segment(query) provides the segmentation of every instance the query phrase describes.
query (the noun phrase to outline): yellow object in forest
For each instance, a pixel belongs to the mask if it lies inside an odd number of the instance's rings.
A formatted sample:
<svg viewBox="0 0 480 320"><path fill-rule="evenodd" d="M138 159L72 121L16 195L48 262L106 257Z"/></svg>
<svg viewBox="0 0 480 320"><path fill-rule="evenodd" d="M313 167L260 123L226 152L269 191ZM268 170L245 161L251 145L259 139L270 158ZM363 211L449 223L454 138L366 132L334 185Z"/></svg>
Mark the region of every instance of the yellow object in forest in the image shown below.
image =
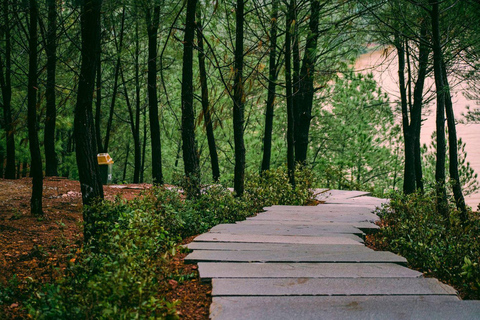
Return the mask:
<svg viewBox="0 0 480 320"><path fill-rule="evenodd" d="M99 153L101 154L97 154L97 156L98 164L101 165L113 164L114 162L113 160L108 153Z"/></svg>

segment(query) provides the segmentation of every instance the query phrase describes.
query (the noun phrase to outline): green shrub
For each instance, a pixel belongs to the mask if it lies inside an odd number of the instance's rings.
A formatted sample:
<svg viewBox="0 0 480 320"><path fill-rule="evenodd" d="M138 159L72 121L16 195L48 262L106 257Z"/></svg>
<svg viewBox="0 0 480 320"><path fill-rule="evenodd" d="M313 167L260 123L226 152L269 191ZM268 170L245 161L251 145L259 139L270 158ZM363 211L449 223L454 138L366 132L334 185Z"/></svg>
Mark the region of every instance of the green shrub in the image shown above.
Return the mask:
<svg viewBox="0 0 480 320"><path fill-rule="evenodd" d="M412 266L456 286L466 298L478 299L480 284L480 220L471 212L469 222L462 224L460 220L458 212L451 207L450 220L447 224L436 209L434 197L432 194L415 194L408 196L393 195L390 204L377 213L383 218L384 225L377 237L386 245L388 249L398 253L405 257Z"/></svg>
<svg viewBox="0 0 480 320"><path fill-rule="evenodd" d="M56 283L46 285L27 302L29 313L36 319L105 319L156 318L175 317L175 303L167 302L161 293L167 286L167 281L171 276L166 268L169 259L175 252L175 246L183 238L201 233L220 223L232 223L257 213L265 206L276 204L303 204L309 201L313 194L309 189L310 175L308 171L297 171L298 187L294 189L290 186L285 171L277 170L266 173L263 177L251 175L247 181L245 196L237 199L226 187L217 185L204 188L197 199L185 199L179 190L156 187L144 192L142 196L130 201L124 201L118 198L114 201L104 201L86 209L85 214L91 222L85 226L84 232L89 235L89 241L79 254L72 252L72 262L66 269L65 276Z"/></svg>

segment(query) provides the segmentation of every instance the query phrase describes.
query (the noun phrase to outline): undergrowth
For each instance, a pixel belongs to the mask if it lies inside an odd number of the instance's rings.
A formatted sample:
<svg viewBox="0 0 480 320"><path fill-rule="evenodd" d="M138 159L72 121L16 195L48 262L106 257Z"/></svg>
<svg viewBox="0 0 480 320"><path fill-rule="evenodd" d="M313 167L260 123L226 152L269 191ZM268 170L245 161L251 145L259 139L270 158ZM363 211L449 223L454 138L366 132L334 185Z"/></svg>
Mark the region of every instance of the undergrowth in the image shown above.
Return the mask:
<svg viewBox="0 0 480 320"><path fill-rule="evenodd" d="M452 285L456 287L464 299L479 299L480 277L480 218L478 214L470 212L468 221L464 224L460 221L458 212L454 207L450 207L450 218L447 222L437 211L433 194L414 194L409 196L393 195L389 204L376 212L382 219L383 227L376 237L378 244L385 249L398 253L406 258L411 266Z"/></svg>
<svg viewBox="0 0 480 320"><path fill-rule="evenodd" d="M85 209L95 223L85 226L84 232L89 235L90 241L78 252L72 252L70 262L63 277L55 283L47 284L36 290L25 304L30 315L37 319L129 319L178 318L175 308L179 302L170 302L165 299L164 295L170 275L167 266L169 259L175 254L176 246L183 238L201 233L220 223L229 223L244 219L262 210L264 206L280 204L303 205L312 199L310 174L305 171L297 171L297 186L294 190L288 183L288 178L284 170L273 170L261 176L251 174L246 181L244 198L237 198L225 187L218 185L206 187L197 199L187 200L178 190L159 187L148 190L142 196L130 201L125 201L119 198L112 202L104 201Z"/></svg>

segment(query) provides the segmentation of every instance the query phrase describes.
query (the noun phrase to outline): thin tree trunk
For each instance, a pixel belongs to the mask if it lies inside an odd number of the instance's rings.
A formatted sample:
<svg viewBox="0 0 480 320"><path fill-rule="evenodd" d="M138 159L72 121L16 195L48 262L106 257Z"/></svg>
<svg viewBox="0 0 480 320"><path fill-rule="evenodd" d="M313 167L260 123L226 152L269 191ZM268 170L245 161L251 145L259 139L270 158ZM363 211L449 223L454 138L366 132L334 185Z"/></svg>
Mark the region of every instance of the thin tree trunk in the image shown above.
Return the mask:
<svg viewBox="0 0 480 320"><path fill-rule="evenodd" d="M144 110L143 117L143 133L142 152L141 164L140 179L140 183L143 183L144 181L145 165L146 154L147 138L147 118L146 113Z"/></svg>
<svg viewBox="0 0 480 320"><path fill-rule="evenodd" d="M188 180L187 193L187 197L192 198L200 195L200 171L198 154L195 137L195 118L193 102L193 42L195 34L195 15L197 0L187 0L187 6L185 30L183 59L182 82L182 133L183 149L184 171Z"/></svg>
<svg viewBox="0 0 480 320"><path fill-rule="evenodd" d="M440 214L448 221L449 215L446 191L445 178L445 155L446 151L445 132L445 90L444 86L445 82L443 78L442 52L440 40L439 17L439 5L437 0L428 0L432 8L431 12L432 28L433 51L434 57L434 72L437 97L436 124L437 146L437 156L435 177L436 183L436 196L437 208Z"/></svg>
<svg viewBox="0 0 480 320"><path fill-rule="evenodd" d="M263 157L261 171L263 172L270 169L272 139L274 111L276 92L277 70L277 32L278 10L278 0L274 0L272 3L271 26L269 40L270 38L269 66L269 79L267 97L265 120L265 127L263 151Z"/></svg>
<svg viewBox="0 0 480 320"><path fill-rule="evenodd" d="M107 122L107 126L105 136L105 141L103 147L103 152L108 152L110 138L111 136L111 131L113 120L114 111L117 93L118 91L118 79L120 71L121 65L121 54L123 46L124 31L125 15L125 6L123 6L122 13L121 27L120 34L119 44L117 50L117 57L114 78L114 82L112 98L110 108L109 117Z"/></svg>
<svg viewBox="0 0 480 320"><path fill-rule="evenodd" d="M421 142L420 143L421 121L423 101L423 93L428 64L428 59L430 51L426 36L427 36L427 28L426 21L423 21L421 28L420 42L419 49L419 61L417 78L414 89L413 96L412 119L411 124L415 130L414 134L415 144L414 148L415 156L415 167L416 185L417 189L423 192L424 188L423 180L422 167Z"/></svg>
<svg viewBox="0 0 480 320"><path fill-rule="evenodd" d="M299 104L294 107L299 110L299 115L295 125L295 131L297 132L295 136L295 155L296 161L302 165L306 165L310 124L312 117L311 115L313 104L314 89L313 84L317 51L317 43L319 35L319 30L318 32L320 5L319 0L311 0L311 12L309 24L309 31L307 37L304 56L300 73L298 94L299 96Z"/></svg>
<svg viewBox="0 0 480 320"><path fill-rule="evenodd" d="M139 62L140 50L139 31L139 27L138 20L136 20L135 33L136 33L135 52L135 76L136 98L135 120L134 133L133 131L134 141L134 174L133 183L140 183L140 176L142 157L141 153L140 130L140 119L141 115L140 113L141 105L140 82L140 67Z"/></svg>
<svg viewBox="0 0 480 320"><path fill-rule="evenodd" d="M8 0L4 0L3 3L4 28L5 42L5 60L4 62L0 54L0 84L2 91L3 103L4 121L6 140L6 155L5 178L8 179L15 179L15 134L14 125L12 120L11 99L12 95L11 76L12 71L11 64L11 52L12 48L11 39L10 11L9 10L10 5Z"/></svg>
<svg viewBox="0 0 480 320"><path fill-rule="evenodd" d="M411 125L409 119L409 114L405 78L405 50L403 41L400 37L399 32L395 32L395 46L397 51L398 63L399 88L401 100L402 120L402 124L405 146L404 153L405 159L403 192L406 194L414 193L416 188L415 169L415 148L414 139Z"/></svg>
<svg viewBox="0 0 480 320"><path fill-rule="evenodd" d="M161 149L160 130L158 112L157 85L157 37L159 22L160 10L160 6L156 5L153 10L153 18L150 11L147 8L147 14L148 48L148 89L149 111L152 155L152 173L153 183L157 185L163 184L162 160L161 155Z"/></svg>
<svg viewBox="0 0 480 320"><path fill-rule="evenodd" d="M122 178L122 182L125 182L126 180L127 168L128 164L128 160L130 152L130 142L128 142L127 145L126 155L124 165L123 175Z"/></svg>
<svg viewBox="0 0 480 320"><path fill-rule="evenodd" d="M123 70L121 70L121 77L124 89L124 94L125 98L130 121L129 122L134 141L134 145L135 157L137 156L137 151L139 157L140 153L140 138L139 136L137 120L134 118L134 114L133 110L129 96L124 75ZM134 178L134 183L138 183L139 177L137 177L137 179ZM137 109L138 111L139 107L137 104ZM136 113L135 116L137 116ZM137 93L139 96L138 92ZM138 100L138 95L137 98ZM136 171L138 170L133 170Z"/></svg>
<svg viewBox="0 0 480 320"><path fill-rule="evenodd" d="M79 79L77 101L75 109L74 130L74 134L77 163L82 193L82 200L84 205L91 205L97 199L103 199L103 188L97 160L97 146L92 108L94 87L95 83L95 72L97 65L97 51L99 48L98 43L100 35L100 13L102 0L86 0L81 9L81 33L82 37L81 62L81 67ZM85 232L84 239L87 242L94 233L92 218L87 210L84 210L84 219L88 232Z"/></svg>
<svg viewBox="0 0 480 320"><path fill-rule="evenodd" d="M101 52L100 47L97 53L96 85L96 89L95 87L96 97L95 122L95 131L97 143L97 150L103 153L104 149L102 141L101 126L102 92L102 83Z"/></svg>
<svg viewBox="0 0 480 320"><path fill-rule="evenodd" d="M197 9L197 33L198 55L199 67L201 90L201 96L204 124L206 131L212 170L212 177L214 182L218 182L220 177L220 173L217 150L216 147L213 127L211 111L209 104L209 99L205 61L205 54L203 40L203 28L201 20L201 11Z"/></svg>
<svg viewBox="0 0 480 320"><path fill-rule="evenodd" d="M32 184L31 211L32 215L39 215L43 214L42 207L43 182L42 161L38 138L37 125L36 103L37 87L37 45L38 35L37 31L38 27L38 9L36 0L29 0L29 7L30 18L29 29L29 61L28 84L28 128L29 144L31 159L31 174L33 179Z"/></svg>
<svg viewBox="0 0 480 320"><path fill-rule="evenodd" d="M56 75L56 22L57 24L56 0L47 0L48 10L48 27L46 51L47 57L47 73L46 96L46 114L44 136L44 140L46 167L46 176L58 176L58 169L57 156L55 148L56 107L56 97L55 93Z"/></svg>
<svg viewBox="0 0 480 320"><path fill-rule="evenodd" d="M295 155L294 151L295 149L294 126L294 100L293 93L291 57L292 30L291 30L294 17L295 1L291 0L287 10L286 32L285 39L285 74L286 88L287 110L287 170L290 184L295 188L295 177L294 173L295 169Z"/></svg>
<svg viewBox="0 0 480 320"><path fill-rule="evenodd" d="M236 28L235 51L235 73L234 77L233 118L235 153L234 186L235 195L238 197L242 197L244 193L245 163L244 127L244 103L245 98L243 74L244 24L244 0L237 0L236 13Z"/></svg>
<svg viewBox="0 0 480 320"><path fill-rule="evenodd" d="M458 165L458 144L456 130L455 119L447 74L445 65L442 60L443 69L442 67L443 74L445 101L448 131L449 157L449 165L450 183L451 183L455 201L457 209L460 211L460 217L463 222L467 221L467 210L460 180Z"/></svg>

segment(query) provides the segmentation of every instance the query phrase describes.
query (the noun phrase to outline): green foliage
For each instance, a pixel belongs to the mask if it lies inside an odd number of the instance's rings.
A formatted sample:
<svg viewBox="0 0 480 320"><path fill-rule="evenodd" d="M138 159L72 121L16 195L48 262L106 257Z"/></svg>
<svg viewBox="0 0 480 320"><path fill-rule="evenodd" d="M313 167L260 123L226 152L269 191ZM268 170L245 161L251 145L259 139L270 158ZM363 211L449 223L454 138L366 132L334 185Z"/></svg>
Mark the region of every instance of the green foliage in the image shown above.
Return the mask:
<svg viewBox="0 0 480 320"><path fill-rule="evenodd" d="M478 175L467 160L467 154L465 150L466 145L460 137L457 144L458 166L460 181L464 195L467 196L476 193L480 188L480 184L478 180ZM425 185L430 188L434 189L435 183L436 150L435 135L435 131L431 138L431 143L428 147L424 144L422 152L424 159L424 170L423 174ZM445 165L447 177L449 173L449 157L447 156ZM449 197L453 199L453 192L451 186L451 180L448 186ZM446 150L447 155L449 147L447 143Z"/></svg>
<svg viewBox="0 0 480 320"><path fill-rule="evenodd" d="M386 95L380 90L371 74L365 75L351 71L340 75L331 88L329 97L325 98L325 106L318 113L316 118L312 120L311 134L312 138L311 146L314 157L314 165L320 174L321 185L331 188L346 189L369 190L380 196L389 190L395 189L401 174L400 148L400 127L394 123L395 117Z"/></svg>
<svg viewBox="0 0 480 320"><path fill-rule="evenodd" d="M216 185L205 188L197 199L186 199L179 189L160 187L147 190L142 196L128 202L117 198L114 202L104 201L86 209L85 214L92 223L85 225L85 233L90 236L90 242L79 252L73 253L64 277L55 283L46 285L35 293L27 303L29 313L36 319L106 319L155 318L176 317L175 304L167 301L162 294L168 280L173 279L182 282L195 275L180 276L169 272L166 267L170 257L176 253L176 245L183 238L204 232L219 223L232 223L257 213L265 206L276 204L306 204L312 197L312 193L308 188L311 174L306 170L297 170L298 187L294 189L289 185L286 171L278 169L266 173L264 177L251 174L246 185L246 192L244 198L237 198L226 188L220 185Z"/></svg>
<svg viewBox="0 0 480 320"><path fill-rule="evenodd" d="M406 197L394 193L390 203L378 212L384 221L384 225L377 237L383 241L387 249L400 254L406 258L411 266L454 285L469 299L479 299L480 279L480 242L478 238L480 231L480 220L477 213L470 213L470 220L464 224L460 223L459 214L452 206L450 217L450 223L448 229L441 215L436 211L434 194L414 194Z"/></svg>

